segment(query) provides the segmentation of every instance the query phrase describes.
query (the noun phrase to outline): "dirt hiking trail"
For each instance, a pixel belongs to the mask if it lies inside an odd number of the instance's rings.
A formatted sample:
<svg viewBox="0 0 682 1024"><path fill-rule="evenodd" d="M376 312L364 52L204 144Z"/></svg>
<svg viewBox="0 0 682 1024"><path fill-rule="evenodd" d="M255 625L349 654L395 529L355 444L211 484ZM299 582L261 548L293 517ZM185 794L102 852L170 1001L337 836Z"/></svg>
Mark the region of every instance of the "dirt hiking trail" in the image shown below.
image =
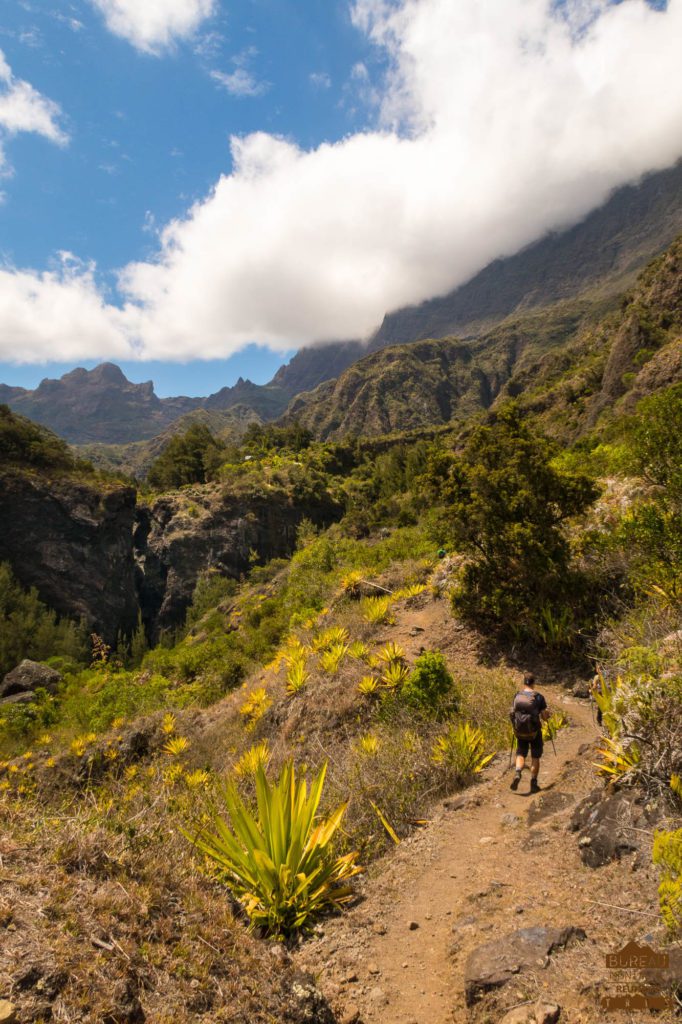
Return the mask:
<svg viewBox="0 0 682 1024"><path fill-rule="evenodd" d="M541 793L529 795L530 774L525 770L519 791L511 792L508 754L498 754L480 783L439 805L429 825L399 845L393 854L370 870L363 883L363 901L344 916L325 923L324 934L304 946L298 955L301 965L313 971L344 1024L450 1024L467 1021L499 1021L508 1008L540 999L562 1005L561 1022L596 1024L594 994L603 978L604 954L627 938L642 938L654 927L655 873L651 866L620 862L593 870L582 865L575 835L566 830L572 809L597 783L592 763L597 732L588 702L571 697L562 686L541 684L537 688L546 695L550 709L566 711L570 723L556 738L557 757L547 743L540 774ZM499 1010L492 1017L464 1004L464 965L471 950L516 930L536 925L563 928L570 925L584 929L587 938L504 987L499 996ZM631 1019L627 1016L609 1015L609 1021Z"/></svg>

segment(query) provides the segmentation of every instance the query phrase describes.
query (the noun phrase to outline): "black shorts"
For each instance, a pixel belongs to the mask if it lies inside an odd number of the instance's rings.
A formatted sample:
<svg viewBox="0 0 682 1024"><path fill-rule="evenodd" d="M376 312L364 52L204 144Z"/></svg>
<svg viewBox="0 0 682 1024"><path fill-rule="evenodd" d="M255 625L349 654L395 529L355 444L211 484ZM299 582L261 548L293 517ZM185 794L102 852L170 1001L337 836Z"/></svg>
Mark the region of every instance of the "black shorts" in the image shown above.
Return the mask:
<svg viewBox="0 0 682 1024"><path fill-rule="evenodd" d="M521 756L525 758L528 755L529 747L533 758L542 758L544 746L541 730L531 739L527 739L517 738L517 756Z"/></svg>

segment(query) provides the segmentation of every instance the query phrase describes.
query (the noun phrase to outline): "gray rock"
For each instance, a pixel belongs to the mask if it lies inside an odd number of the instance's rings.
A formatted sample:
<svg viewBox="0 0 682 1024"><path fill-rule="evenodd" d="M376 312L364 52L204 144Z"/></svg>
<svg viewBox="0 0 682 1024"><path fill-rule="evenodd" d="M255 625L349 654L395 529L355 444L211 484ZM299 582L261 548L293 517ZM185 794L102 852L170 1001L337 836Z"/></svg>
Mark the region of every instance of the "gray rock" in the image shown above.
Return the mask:
<svg viewBox="0 0 682 1024"><path fill-rule="evenodd" d="M471 1006L485 993L504 986L517 974L530 968L534 969L555 951L563 948L572 941L586 938L583 930L570 926L562 928L548 928L536 926L518 930L476 948L468 957L464 973L465 996L467 1005Z"/></svg>
<svg viewBox="0 0 682 1024"><path fill-rule="evenodd" d="M521 818L513 813L505 813L501 818L501 823L504 827L513 828L517 828L521 823Z"/></svg>
<svg viewBox="0 0 682 1024"><path fill-rule="evenodd" d="M16 667L6 674L0 686L0 698L8 697L17 694L36 690L42 688L51 693L55 692L62 678L60 673L53 668L31 660L25 659Z"/></svg>
<svg viewBox="0 0 682 1024"><path fill-rule="evenodd" d="M641 796L625 790L615 792L598 788L580 803L573 813L570 824L571 830L580 832L578 842L582 861L585 865L594 868L600 867L629 853L636 853L639 849L639 830L648 831L655 820L653 810L646 807Z"/></svg>
<svg viewBox="0 0 682 1024"><path fill-rule="evenodd" d="M573 696L578 698L585 699L590 697L590 685L589 681L580 680L573 686L571 691Z"/></svg>
<svg viewBox="0 0 682 1024"><path fill-rule="evenodd" d="M36 695L31 690L26 692L18 693L8 697L0 698L0 706L23 703L30 703L36 699Z"/></svg>

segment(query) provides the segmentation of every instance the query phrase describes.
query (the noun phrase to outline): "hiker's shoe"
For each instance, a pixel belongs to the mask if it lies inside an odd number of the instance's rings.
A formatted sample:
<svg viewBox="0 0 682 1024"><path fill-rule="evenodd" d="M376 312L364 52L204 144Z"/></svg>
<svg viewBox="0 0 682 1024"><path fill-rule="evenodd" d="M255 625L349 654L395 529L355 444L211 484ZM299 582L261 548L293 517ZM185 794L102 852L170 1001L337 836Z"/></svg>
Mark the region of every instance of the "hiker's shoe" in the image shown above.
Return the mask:
<svg viewBox="0 0 682 1024"><path fill-rule="evenodd" d="M515 776L510 785L511 790L515 791L517 790L521 780L521 774L516 772Z"/></svg>
<svg viewBox="0 0 682 1024"><path fill-rule="evenodd" d="M530 789L530 793L532 794L536 793L540 791L540 787L536 778L531 778Z"/></svg>

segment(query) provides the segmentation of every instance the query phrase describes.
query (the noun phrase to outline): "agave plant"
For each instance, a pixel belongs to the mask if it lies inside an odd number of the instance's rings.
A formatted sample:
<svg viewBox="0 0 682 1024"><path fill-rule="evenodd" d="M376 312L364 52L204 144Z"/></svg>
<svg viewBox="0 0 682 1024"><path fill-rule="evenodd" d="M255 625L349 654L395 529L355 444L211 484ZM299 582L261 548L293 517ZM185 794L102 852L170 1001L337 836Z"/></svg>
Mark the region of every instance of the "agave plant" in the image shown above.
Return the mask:
<svg viewBox="0 0 682 1024"><path fill-rule="evenodd" d="M341 580L341 589L345 596L355 599L360 597L362 590L362 585L364 581L363 575L360 571L354 570L345 575Z"/></svg>
<svg viewBox="0 0 682 1024"><path fill-rule="evenodd" d="M371 652L368 646L361 641L358 640L353 642L349 645L348 652L349 656L357 660L366 662L371 656Z"/></svg>
<svg viewBox="0 0 682 1024"><path fill-rule="evenodd" d="M374 625L385 624L389 624L395 621L391 613L391 607L392 597L369 597L362 600L361 605L361 612L364 620Z"/></svg>
<svg viewBox="0 0 682 1024"><path fill-rule="evenodd" d="M386 663L389 665L403 663L406 655L404 649L394 642L392 641L385 645L378 655L381 661Z"/></svg>
<svg viewBox="0 0 682 1024"><path fill-rule="evenodd" d="M343 627L329 627L315 637L312 643L313 650L317 652L323 652L329 650L331 647L349 643L349 634L347 629Z"/></svg>
<svg viewBox="0 0 682 1024"><path fill-rule="evenodd" d="M457 777L461 779L480 773L492 759L493 753L485 754L485 736L481 729L466 722L453 725L435 742L432 753L432 759L435 764L443 766L454 772Z"/></svg>
<svg viewBox="0 0 682 1024"><path fill-rule="evenodd" d="M247 723L247 728L253 729L257 723L263 716L271 705L272 701L264 687L260 687L251 692L244 703L240 707L240 713L245 719Z"/></svg>
<svg viewBox="0 0 682 1024"><path fill-rule="evenodd" d="M401 600L413 598L423 593L427 588L425 584L412 584L401 588L393 593L394 600Z"/></svg>
<svg viewBox="0 0 682 1024"><path fill-rule="evenodd" d="M632 743L626 748L619 740L608 737L604 737L598 753L602 760L594 763L600 774L616 781L623 781L626 776L636 772L641 759L640 750L636 744Z"/></svg>
<svg viewBox="0 0 682 1024"><path fill-rule="evenodd" d="M292 660L287 671L287 692L291 694L299 692L306 684L309 680L310 676L306 669L306 662L302 659L297 660Z"/></svg>
<svg viewBox="0 0 682 1024"><path fill-rule="evenodd" d="M233 767L234 773L239 777L245 777L254 776L259 769L265 769L269 762L271 754L267 740L261 742L253 745L246 751L242 755Z"/></svg>
<svg viewBox="0 0 682 1024"><path fill-rule="evenodd" d="M261 765L255 773L257 808L255 815L246 806L233 785L226 786L222 794L222 807L211 805L210 822L198 835L182 832L217 868L219 874L243 905L253 926L263 927L269 934L288 935L309 928L318 914L327 907L342 907L352 897L347 881L360 872L355 851L339 858L333 855L330 844L342 820L346 805L339 806L325 821L316 819L326 774L326 763L321 769L309 790L305 778L297 778L293 763L287 762L278 779L271 786Z"/></svg>
<svg viewBox="0 0 682 1024"><path fill-rule="evenodd" d="M394 662L387 665L382 674L382 681L385 687L392 689L396 689L400 687L405 683L409 676L409 670L405 665L399 662Z"/></svg>
<svg viewBox="0 0 682 1024"><path fill-rule="evenodd" d="M599 672L599 686L594 695L595 702L602 713L602 720L611 737L615 736L619 728L618 716L615 706L622 684L622 679L619 675L615 680L609 680Z"/></svg>
<svg viewBox="0 0 682 1024"><path fill-rule="evenodd" d="M380 686L380 681L376 676L368 675L362 678L358 684L357 689L364 696L373 696L378 693Z"/></svg>
<svg viewBox="0 0 682 1024"><path fill-rule="evenodd" d="M345 643L336 643L320 654L319 663L323 671L331 675L335 675L338 671L342 662L348 653L350 647Z"/></svg>
<svg viewBox="0 0 682 1024"><path fill-rule="evenodd" d="M372 733L366 733L359 738L357 746L360 752L368 756L376 756L380 747L380 742L378 737Z"/></svg>
<svg viewBox="0 0 682 1024"><path fill-rule="evenodd" d="M166 754L172 757L177 757L186 752L189 747L189 742L187 738L180 736L171 736L161 750Z"/></svg>
<svg viewBox="0 0 682 1024"><path fill-rule="evenodd" d="M552 714L549 719L542 724L542 732L543 740L550 741L554 739L559 731L568 724L568 719L563 711L559 711Z"/></svg>

